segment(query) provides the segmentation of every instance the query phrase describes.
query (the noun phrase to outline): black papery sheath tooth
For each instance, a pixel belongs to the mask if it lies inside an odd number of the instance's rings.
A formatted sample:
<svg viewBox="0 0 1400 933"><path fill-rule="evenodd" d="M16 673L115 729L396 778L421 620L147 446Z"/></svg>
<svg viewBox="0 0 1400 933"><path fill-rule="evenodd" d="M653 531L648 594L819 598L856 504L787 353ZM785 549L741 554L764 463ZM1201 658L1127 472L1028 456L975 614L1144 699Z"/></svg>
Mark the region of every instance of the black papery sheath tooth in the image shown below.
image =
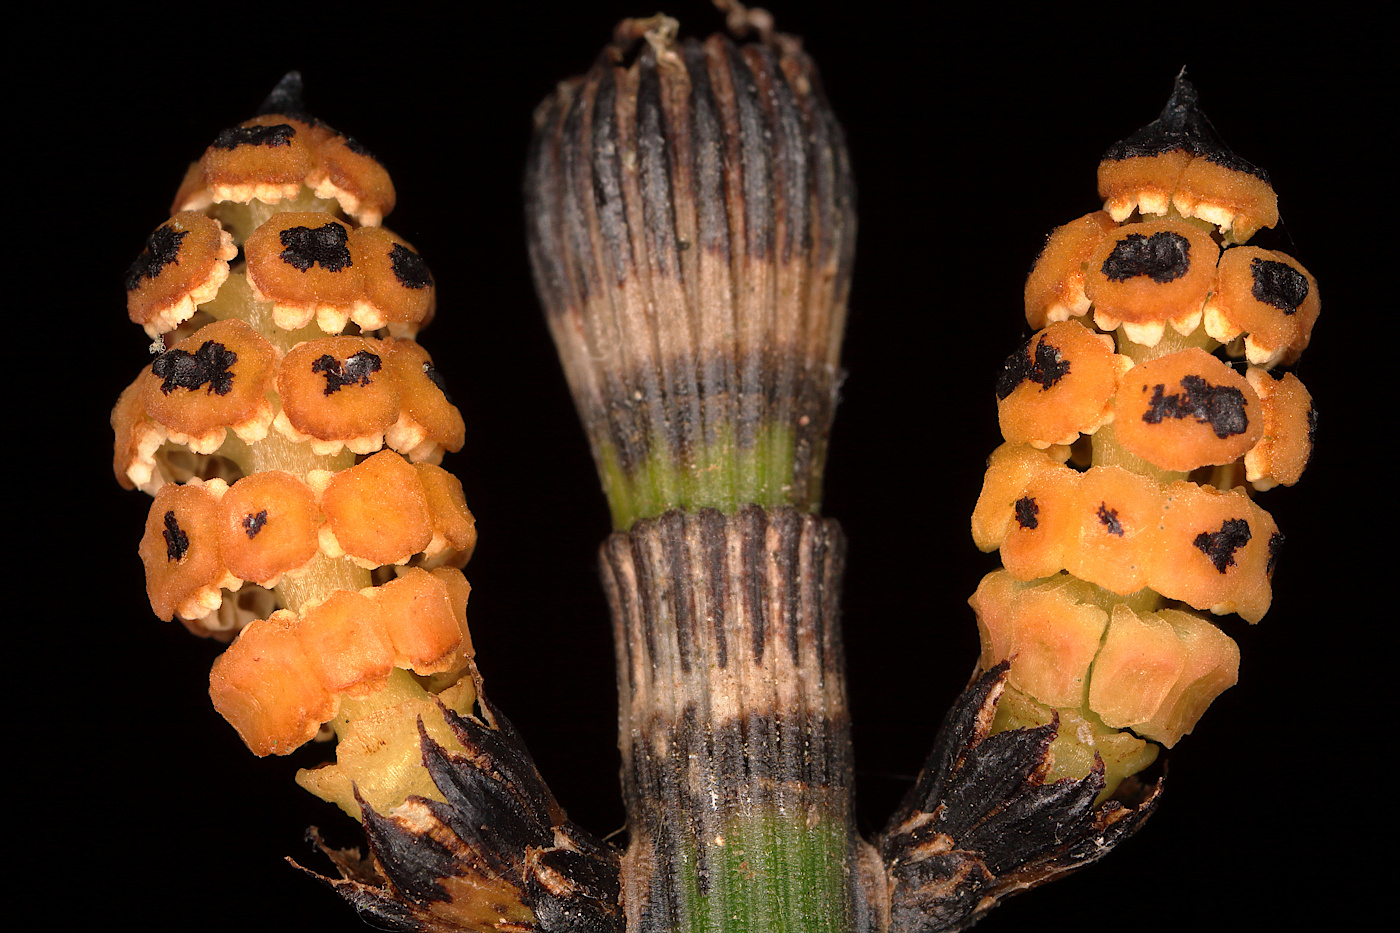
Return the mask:
<svg viewBox="0 0 1400 933"><path fill-rule="evenodd" d="M517 927L530 933L623 933L625 926L620 905L619 854L568 820L543 782L518 733L499 711L480 695L477 701L486 722L443 709L444 718L463 749L449 749L434 741L420 719L418 724L423 764L446 802L411 797L388 814L377 813L357 794L372 859L325 847L313 830L312 841L338 867L339 879L312 874L343 895L369 924L388 930L445 932L476 928L484 914L534 915L534 923Z"/></svg>
<svg viewBox="0 0 1400 933"><path fill-rule="evenodd" d="M1155 809L1162 785L1139 787L1132 807L1112 799L1097 806L1093 803L1105 784L1100 760L1085 778L1043 782L1050 765L1049 748L1058 728L1058 720L1042 727L989 734L1010 665L1004 661L981 676L960 696L943 721L934 749L916 783L876 843L885 866L889 887L890 933L939 933L966 929L987 913L1001 898L1051 880L1097 860L1141 826Z"/></svg>

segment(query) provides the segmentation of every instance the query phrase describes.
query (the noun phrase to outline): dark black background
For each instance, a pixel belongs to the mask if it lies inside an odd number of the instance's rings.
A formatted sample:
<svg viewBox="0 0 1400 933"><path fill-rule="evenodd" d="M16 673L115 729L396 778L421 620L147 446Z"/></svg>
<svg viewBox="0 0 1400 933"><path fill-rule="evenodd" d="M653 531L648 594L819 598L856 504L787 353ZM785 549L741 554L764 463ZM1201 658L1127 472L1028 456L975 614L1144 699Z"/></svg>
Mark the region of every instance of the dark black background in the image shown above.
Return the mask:
<svg viewBox="0 0 1400 933"><path fill-rule="evenodd" d="M221 129L249 116L284 70L303 70L311 110L368 145L395 176L400 205L387 222L425 254L439 283L439 318L422 336L468 421L468 446L445 463L462 477L480 532L469 617L488 691L528 738L541 770L575 820L602 834L620 828L611 644L593 557L608 516L529 281L519 189L532 109L561 78L584 71L620 16L652 14L658 1L467 5L450 14L415 3L380 4L374 15L332 4L138 8L72 20L31 8L9 38L35 64L13 70L9 183L23 213L10 216L10 335L29 396L8 411L17 555L10 723L11 849L28 863L14 905L30 897L62 924L136 921L149 930L356 930L352 911L281 859L311 857L301 832L314 822L339 844L356 842L355 826L293 785L290 775L325 752L312 746L286 759L255 760L208 704L205 678L217 648L149 615L136 548L149 499L113 482L107 410L146 358L146 337L125 318L120 276L164 214L185 167ZM1155 117L1183 64L1199 86L1204 107L1233 149L1272 172L1286 228L1277 240L1320 280L1324 314L1298 372L1322 416L1315 459L1300 485L1262 496L1288 537L1270 615L1258 626L1223 620L1243 649L1241 680L1170 755L1171 782L1160 813L1113 857L1075 877L1008 903L980 927L990 931L1121 923L1136 930L1227 929L1262 920L1284 929L1353 918L1376 897L1373 840L1393 828L1380 752L1392 742L1388 582L1372 575L1393 470L1377 454L1394 402L1365 384L1369 367L1393 368L1395 299L1379 225L1393 210L1393 155L1379 147L1381 122L1394 120L1394 69L1340 12L1305 19L1227 6L1162 5L1034 14L1005 4L961 11L930 4L773 2L780 28L804 35L848 135L859 191L858 257L824 512L842 521L851 541L845 615L862 823L878 829L916 772L943 711L966 680L978 647L968 596L997 560L974 549L967 527L985 456L999 443L991 385L1001 361L1027 332L1019 303L1024 276L1047 231L1096 207L1094 167L1104 147ZM691 34L721 28L708 4L667 2Z"/></svg>

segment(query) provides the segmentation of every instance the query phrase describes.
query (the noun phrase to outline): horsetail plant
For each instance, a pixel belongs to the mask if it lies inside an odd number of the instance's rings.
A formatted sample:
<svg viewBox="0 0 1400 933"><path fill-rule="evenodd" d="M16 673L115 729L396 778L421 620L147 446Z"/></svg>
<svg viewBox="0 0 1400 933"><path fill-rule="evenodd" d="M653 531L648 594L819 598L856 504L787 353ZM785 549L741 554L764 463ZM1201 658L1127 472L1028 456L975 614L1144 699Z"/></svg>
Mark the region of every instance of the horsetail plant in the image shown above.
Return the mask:
<svg viewBox="0 0 1400 933"><path fill-rule="evenodd" d="M129 313L160 345L113 411L118 479L155 497L141 548L155 613L230 644L210 673L213 702L256 755L287 754L320 733L338 738L336 762L300 772L298 783L363 823L369 853L321 847L339 874L325 879L373 925L396 930L570 933L938 931L967 928L1000 900L1101 858L1155 811L1162 784L1141 776L1161 745L1173 746L1236 676L1238 648L1197 610L1262 617L1282 535L1244 489L1296 482L1311 446L1311 400L1286 365L1305 347L1317 312L1316 282L1291 256L1239 245L1278 218L1269 181L1210 134L1183 77L1159 121L1112 148L1098 170L1104 208L1053 232L1025 288L1032 338L1007 360L995 389L1006 443L993 454L972 522L976 544L1004 559L972 598L984 644L973 681L948 713L926 766L884 831L868 841L857 832L840 613L845 536L819 509L855 246L855 189L843 134L799 39L773 31L768 14L729 3L731 36L680 41L672 18L625 20L586 76L564 83L537 111L526 175L528 242L537 287L613 518L599 561L615 637L627 840L618 847L573 824L545 785L517 731L484 694L466 622L466 565L477 536L459 481L437 464L463 444L463 423L417 333L435 314L433 277L414 247L380 225L396 198L388 175L363 146L306 113L298 75L287 76L254 119L221 133L187 175L171 211L128 274Z"/></svg>

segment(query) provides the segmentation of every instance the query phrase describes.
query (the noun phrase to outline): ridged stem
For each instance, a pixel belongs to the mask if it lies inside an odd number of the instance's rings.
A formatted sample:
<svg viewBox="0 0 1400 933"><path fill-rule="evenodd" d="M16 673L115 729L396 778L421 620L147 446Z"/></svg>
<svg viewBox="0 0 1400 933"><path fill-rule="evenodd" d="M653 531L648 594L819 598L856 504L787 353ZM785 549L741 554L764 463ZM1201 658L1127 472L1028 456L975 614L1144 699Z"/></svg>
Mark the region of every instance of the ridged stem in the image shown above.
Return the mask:
<svg viewBox="0 0 1400 933"><path fill-rule="evenodd" d="M844 543L836 523L787 508L765 510L752 505L731 516L714 510L672 511L612 536L602 548L603 579L612 610L618 655L620 705L619 726L631 842L623 861L622 894L630 933L842 932L853 929L859 840L854 831L851 752L838 607Z"/></svg>
<svg viewBox="0 0 1400 933"><path fill-rule="evenodd" d="M603 547L603 574L614 617L620 697L619 724L630 840L621 872L628 933L647 931L850 931L855 925L854 864L862 846L852 829L850 746L837 610L842 543L835 525L815 516L840 375L839 354L854 247L854 192L841 129L822 96L816 70L795 39L774 34L741 46L723 36L676 42L674 20L627 21L587 75L566 84L538 110L527 175L527 221L536 284L608 498L616 532Z"/></svg>

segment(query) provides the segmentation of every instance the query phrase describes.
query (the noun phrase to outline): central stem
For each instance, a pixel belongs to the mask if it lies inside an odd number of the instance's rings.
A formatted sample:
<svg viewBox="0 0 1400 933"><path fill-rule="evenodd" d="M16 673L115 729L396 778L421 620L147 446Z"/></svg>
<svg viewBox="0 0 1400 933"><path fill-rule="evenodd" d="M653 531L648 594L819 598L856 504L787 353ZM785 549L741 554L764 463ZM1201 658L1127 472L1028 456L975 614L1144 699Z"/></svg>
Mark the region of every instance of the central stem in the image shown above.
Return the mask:
<svg viewBox="0 0 1400 933"><path fill-rule="evenodd" d="M618 656L620 705L619 726L631 843L624 859L622 884L629 931L840 933L853 928L858 838L854 832L851 751L838 606L844 542L836 523L791 509L749 506L730 516L714 510L671 511L611 536L602 549L603 577L613 616Z"/></svg>
<svg viewBox="0 0 1400 933"><path fill-rule="evenodd" d="M837 933L865 927L854 866L879 859L853 832L851 752L837 605L843 546L837 525L815 515L840 373L839 356L853 256L855 221L852 179L841 132L799 41L774 35L740 46L725 36L678 43L674 20L627 21L587 75L566 84L539 109L527 172L527 215L536 283L609 500L616 532L602 548L603 580L612 606L618 658L620 739L631 842L622 863L621 894L629 933L704 933L726 931Z"/></svg>

